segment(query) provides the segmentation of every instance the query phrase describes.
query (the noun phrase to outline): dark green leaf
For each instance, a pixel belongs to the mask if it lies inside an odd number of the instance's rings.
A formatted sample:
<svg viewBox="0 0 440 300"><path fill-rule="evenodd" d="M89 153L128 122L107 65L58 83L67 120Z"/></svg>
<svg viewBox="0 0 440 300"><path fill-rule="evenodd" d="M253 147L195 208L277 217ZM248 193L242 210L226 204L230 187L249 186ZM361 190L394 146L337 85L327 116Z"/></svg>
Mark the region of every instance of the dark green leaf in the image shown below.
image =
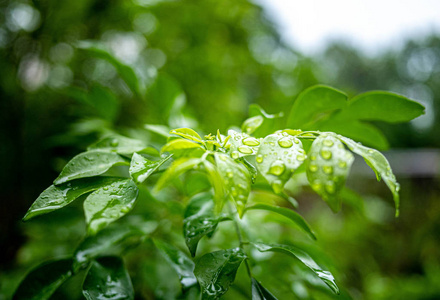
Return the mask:
<svg viewBox="0 0 440 300"><path fill-rule="evenodd" d="M249 172L246 167L232 159L228 155L221 153L216 152L214 156L217 166L218 171L223 179L224 184L227 190L234 201L238 212L240 216L242 215L251 189L251 180Z"/></svg>
<svg viewBox="0 0 440 300"><path fill-rule="evenodd" d="M198 133L193 130L189 128L181 128L177 129L174 129L170 131L170 134L174 134L182 137L196 142L203 143L201 138Z"/></svg>
<svg viewBox="0 0 440 300"><path fill-rule="evenodd" d="M292 173L305 161L307 157L299 139L284 132L277 132L264 138L256 156L257 168L260 172L267 180L271 184L274 191L279 194L283 191L284 185L291 177Z"/></svg>
<svg viewBox="0 0 440 300"><path fill-rule="evenodd" d="M169 155L157 161L153 161L149 160L143 156L136 153L134 153L131 162L129 170L130 175L133 180L138 183L142 183L144 181L152 174L160 168L164 163L170 159L172 155Z"/></svg>
<svg viewBox="0 0 440 300"><path fill-rule="evenodd" d="M15 293L13 299L16 300L42 300L49 299L54 292L68 279L73 275L72 265L74 261L71 259L63 259L45 263L32 270L20 284Z"/></svg>
<svg viewBox="0 0 440 300"><path fill-rule="evenodd" d="M328 271L324 271L307 253L300 249L296 247L288 245L273 244L253 243L260 252L267 252L267 251L284 253L292 256L296 258L309 268L322 280L337 294L339 294L339 289L336 284L333 275Z"/></svg>
<svg viewBox="0 0 440 300"><path fill-rule="evenodd" d="M245 253L239 248L234 249L222 250L203 255L197 262L195 268L194 273L198 280L202 290L202 299L206 300L213 299L217 299L227 292L230 285L234 282L237 271L240 265L246 257Z"/></svg>
<svg viewBox="0 0 440 300"><path fill-rule="evenodd" d="M112 166L128 164L122 157L115 153L104 152L100 151L91 151L82 153L76 156L70 161L67 164L63 169L61 173L58 177L54 182L55 185L59 185L66 182L71 180L80 178L91 177L102 174L109 170Z"/></svg>
<svg viewBox="0 0 440 300"><path fill-rule="evenodd" d="M123 216L131 210L138 195L138 189L135 183L131 180L120 180L122 181L115 182L108 186L101 188L90 194L84 202L84 208L89 234L95 234L109 224Z"/></svg>
<svg viewBox="0 0 440 300"><path fill-rule="evenodd" d="M87 300L94 300L98 299L103 300L107 299L116 300L129 300L134 299L134 292L130 277L123 264L123 261L118 257L108 256L110 257L101 257L92 263L83 284L83 294Z"/></svg>
<svg viewBox="0 0 440 300"><path fill-rule="evenodd" d="M277 300L277 298L273 295L256 280L257 279L252 278L252 300Z"/></svg>
<svg viewBox="0 0 440 300"><path fill-rule="evenodd" d="M193 272L195 265L193 261L189 258L181 251L175 247L171 245L161 241L155 240L155 244L167 260L172 266L178 274L181 283L184 288L187 289L197 283L197 280Z"/></svg>
<svg viewBox="0 0 440 300"><path fill-rule="evenodd" d="M139 140L133 139L118 135L109 136L100 140L97 142L89 146L88 149L89 151L96 150L114 152L121 154L130 154L144 150L148 145L144 142Z"/></svg>
<svg viewBox="0 0 440 300"><path fill-rule="evenodd" d="M254 205L253 205L246 208L246 212L248 210L264 210L274 212L278 214L282 215L288 218L293 221L296 225L309 235L311 238L316 240L316 237L311 229L307 223L303 218L301 215L290 209L285 208L281 207L268 205L266 204L259 203Z"/></svg>
<svg viewBox="0 0 440 300"><path fill-rule="evenodd" d="M82 264L89 261L109 249L113 246L126 239L133 236L140 236L145 233L138 229L131 226L123 225L119 225L117 226L107 227L100 231L95 235L86 237L86 238L78 247L75 252L74 256L76 264Z"/></svg>
<svg viewBox="0 0 440 300"><path fill-rule="evenodd" d="M185 157L175 160L171 165L159 179L155 187L155 192L159 191L172 182L175 178L188 171L192 169L197 167L203 161L199 158L190 158Z"/></svg>
<svg viewBox="0 0 440 300"><path fill-rule="evenodd" d="M400 186L392 172L391 167L389 163L385 157L379 151L364 146L346 137L338 135L337 137L344 143L347 145L350 150L363 157L367 163L373 170L375 172L378 179L382 178L392 193L395 204L396 210L396 218L399 214L399 207L400 203L399 194Z"/></svg>
<svg viewBox="0 0 440 300"><path fill-rule="evenodd" d="M287 127L297 129L295 128L308 129L315 129L310 125L321 119L328 116L336 110L341 109L347 106L347 97L343 92L327 86L321 85L317 85L309 88L300 93L293 105L287 123Z"/></svg>
<svg viewBox="0 0 440 300"><path fill-rule="evenodd" d="M307 167L307 177L313 190L319 194L327 203L334 212L339 211L341 206L341 198L339 197L339 193L343 188L347 177L354 159L352 154L346 150L343 144L333 135L324 133L315 139L310 149L308 158L306 163Z"/></svg>
<svg viewBox="0 0 440 300"><path fill-rule="evenodd" d="M82 195L95 190L99 188L110 184L116 181L120 180L120 178L112 177L95 177L93 178L79 179L56 186L52 185L44 191L39 196L29 209L23 219L25 221L30 219L38 215L48 213L61 208L67 205Z"/></svg>

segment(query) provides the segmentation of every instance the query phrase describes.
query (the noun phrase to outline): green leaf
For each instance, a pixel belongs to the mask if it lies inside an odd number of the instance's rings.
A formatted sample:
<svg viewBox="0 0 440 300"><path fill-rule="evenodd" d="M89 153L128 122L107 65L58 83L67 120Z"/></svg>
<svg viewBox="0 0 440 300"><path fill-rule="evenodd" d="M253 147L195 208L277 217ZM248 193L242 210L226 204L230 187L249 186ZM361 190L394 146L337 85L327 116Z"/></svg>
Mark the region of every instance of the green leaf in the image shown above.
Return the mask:
<svg viewBox="0 0 440 300"><path fill-rule="evenodd" d="M144 232L132 226L121 225L104 228L95 235L86 237L86 239L80 244L76 250L74 255L75 263L80 265L90 261L112 247L113 246L130 237L144 235Z"/></svg>
<svg viewBox="0 0 440 300"><path fill-rule="evenodd" d="M15 293L13 299L16 300L42 300L49 299L54 292L67 280L73 275L72 264L73 263L72 259L64 259L62 260L57 260L45 263L37 267L30 272L20 284Z"/></svg>
<svg viewBox="0 0 440 300"><path fill-rule="evenodd" d="M327 117L336 110L341 109L347 106L347 97L343 92L327 86L321 85L317 85L309 88L300 93L293 105L287 121L287 127L292 128L313 129L310 125L321 119Z"/></svg>
<svg viewBox="0 0 440 300"><path fill-rule="evenodd" d="M171 245L161 241L155 240L154 242L156 246L161 252L169 263L170 263L177 273L179 277L181 283L184 288L187 289L196 284L197 280L193 272L195 265L193 261L189 258L181 251L177 248Z"/></svg>
<svg viewBox="0 0 440 300"><path fill-rule="evenodd" d="M91 235L95 234L109 224L123 216L131 210L137 197L139 191L135 183L131 180L120 180L122 181L115 182L108 186L101 188L90 194L84 202L84 208L86 219L88 226L88 231Z"/></svg>
<svg viewBox="0 0 440 300"><path fill-rule="evenodd" d="M244 122L242 126L242 131L248 134L252 134L256 137L263 137L274 132L277 129L284 125L284 113L282 112L275 114L269 114L265 112L263 108L256 104L251 104L249 107L249 115L252 117ZM259 120L262 120L262 123L258 125Z"/></svg>
<svg viewBox="0 0 440 300"><path fill-rule="evenodd" d="M99 258L91 264L91 266L85 278L83 285L83 295L89 300L121 299L128 300L134 299L134 292L130 277L123 264L122 258L111 256Z"/></svg>
<svg viewBox="0 0 440 300"><path fill-rule="evenodd" d="M198 280L202 290L202 299L206 300L217 299L227 292L230 285L234 282L237 271L240 265L246 257L245 253L239 247L234 249L222 250L203 255L197 262L195 268L194 273Z"/></svg>
<svg viewBox="0 0 440 300"><path fill-rule="evenodd" d="M322 280L337 294L339 294L339 289L335 282L333 275L328 271L324 271L307 253L300 249L296 247L288 245L274 244L253 243L257 249L261 252L267 252L267 251L284 253L292 256L296 258L309 268Z"/></svg>
<svg viewBox="0 0 440 300"><path fill-rule="evenodd" d="M207 160L204 160L203 163L208 176L210 182L213 187L214 191L214 201L216 205L216 212L220 212L225 202L225 188L222 176L221 176L216 167L216 166Z"/></svg>
<svg viewBox="0 0 440 300"><path fill-rule="evenodd" d="M240 216L242 216L251 188L251 180L249 172L245 166L240 163L235 161L225 154L216 152L214 155L217 166L218 171L222 178L225 186L229 194L234 201L238 212Z"/></svg>
<svg viewBox="0 0 440 300"><path fill-rule="evenodd" d="M292 221L301 229L308 234L312 239L316 240L316 236L302 216L293 210L281 207L268 205L266 204L259 203L254 205L247 207L245 211L252 210L264 210L274 212L278 214L282 215L288 218Z"/></svg>
<svg viewBox="0 0 440 300"><path fill-rule="evenodd" d="M102 139L88 147L88 151L99 150L101 151L114 152L121 154L130 154L141 151L147 148L147 144L144 142L139 140L133 139L118 135L113 135ZM155 149L153 150L146 150L152 152L155 150ZM157 153L157 151L154 152Z"/></svg>
<svg viewBox="0 0 440 300"><path fill-rule="evenodd" d="M245 120L242 125L242 131L247 134L249 135L256 131L263 123L264 119L263 116L259 115L256 116L252 117L251 117Z"/></svg>
<svg viewBox="0 0 440 300"><path fill-rule="evenodd" d="M396 217L398 217L399 213L400 200L399 197L400 184L396 180L396 178L392 172L391 167L385 156L378 151L374 149L366 147L346 137L340 135L336 135L340 140L347 145L350 150L359 155L362 156L367 163L372 169L375 172L378 179L382 178L392 193L395 204L396 212Z"/></svg>
<svg viewBox="0 0 440 300"><path fill-rule="evenodd" d="M389 123L407 122L423 114L424 112L424 107L420 104L414 101L410 100L403 96L389 92L381 91L371 91L359 95L350 100L347 107L338 114L337 118L345 120L356 120L383 121Z"/></svg>
<svg viewBox="0 0 440 300"><path fill-rule="evenodd" d="M159 179L153 191L157 192L164 188L164 187L172 182L175 178L188 171L192 169L197 167L203 161L199 158L191 158L183 157L174 161L172 164L164 173Z"/></svg>
<svg viewBox="0 0 440 300"><path fill-rule="evenodd" d="M129 172L132 179L137 183L141 183L146 180L149 176L155 172L167 161L173 156L169 155L157 161L153 161L149 160L140 154L134 153L130 165Z"/></svg>
<svg viewBox="0 0 440 300"><path fill-rule="evenodd" d="M309 156L306 162L307 170L307 177L313 190L319 194L327 203L334 212L339 211L341 206L341 199L339 196L339 192L343 189L347 177L354 159L352 154L346 150L343 144L333 135L324 133L317 138L313 142L309 152Z"/></svg>
<svg viewBox="0 0 440 300"><path fill-rule="evenodd" d="M187 128L180 128L178 129L174 129L170 131L170 134L174 134L182 137L199 143L203 143L202 139L197 132L196 133L193 129Z"/></svg>
<svg viewBox="0 0 440 300"><path fill-rule="evenodd" d="M248 134L235 132L234 130L229 130L228 135L232 137L229 140L231 157L234 159L237 159L241 157L251 155L255 155L258 150L258 146L260 145L260 140L250 136Z"/></svg>
<svg viewBox="0 0 440 300"><path fill-rule="evenodd" d="M169 131L170 131L168 126L157 124L148 124L144 125L144 128L149 131L157 134L160 136L167 138L169 137Z"/></svg>
<svg viewBox="0 0 440 300"><path fill-rule="evenodd" d="M258 151L256 159L257 164L257 168L260 172L272 186L273 190L278 194L282 192L285 184L291 177L292 173L304 162L307 157L299 139L285 133L277 132L264 138Z"/></svg>
<svg viewBox="0 0 440 300"><path fill-rule="evenodd" d="M120 180L120 178L114 177L93 177L95 178L80 179L65 183L58 186L52 185L40 194L40 195L32 205L22 220L26 221L36 216L48 213L61 208L69 204L82 195L93 191L99 188L110 184L116 181Z"/></svg>
<svg viewBox="0 0 440 300"><path fill-rule="evenodd" d="M252 300L277 300L277 298L273 295L256 280L257 279L252 278Z"/></svg>
<svg viewBox="0 0 440 300"><path fill-rule="evenodd" d="M170 141L165 145L162 147L161 152L174 152L177 150L184 150L200 148L200 149L204 149L203 146L195 142L184 139L175 139Z"/></svg>
<svg viewBox="0 0 440 300"><path fill-rule="evenodd" d="M183 225L183 233L185 240L185 242L192 256L194 257L196 253L198 243L203 236L213 234L219 222L228 219L223 216L216 216L214 213L214 204L212 200L213 197L211 193L203 193L195 196L191 199L185 211Z"/></svg>
<svg viewBox="0 0 440 300"><path fill-rule="evenodd" d="M54 184L57 185L76 179L96 176L104 173L112 167L118 165L129 165L122 157L115 153L111 153L99 151L91 151L82 153L76 156L70 161L66 165L56 180L55 178Z"/></svg>

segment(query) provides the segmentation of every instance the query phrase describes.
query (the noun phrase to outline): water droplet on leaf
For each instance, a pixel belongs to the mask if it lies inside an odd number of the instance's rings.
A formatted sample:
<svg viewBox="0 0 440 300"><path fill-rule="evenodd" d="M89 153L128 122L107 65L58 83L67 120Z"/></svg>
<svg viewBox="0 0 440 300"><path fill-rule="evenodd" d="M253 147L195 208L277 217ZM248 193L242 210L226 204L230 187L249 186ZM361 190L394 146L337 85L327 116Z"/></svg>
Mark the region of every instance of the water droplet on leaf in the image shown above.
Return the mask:
<svg viewBox="0 0 440 300"><path fill-rule="evenodd" d="M328 150L321 150L321 152L320 153L323 158L327 160L331 158L332 156L332 152Z"/></svg>
<svg viewBox="0 0 440 300"><path fill-rule="evenodd" d="M257 146L261 143L258 140L252 137L248 137L244 139L243 140L243 144L249 146Z"/></svg>
<svg viewBox="0 0 440 300"><path fill-rule="evenodd" d="M270 167L268 173L274 175L279 176L285 172L286 167L284 163L285 162L279 161L281 160L277 160L273 162Z"/></svg>
<svg viewBox="0 0 440 300"><path fill-rule="evenodd" d="M245 145L240 146L238 147L238 151L244 154L252 154L253 152L253 150L249 147Z"/></svg>
<svg viewBox="0 0 440 300"><path fill-rule="evenodd" d="M289 148L293 146L293 144L292 140L288 137L284 137L279 140L278 141L279 146L285 148Z"/></svg>

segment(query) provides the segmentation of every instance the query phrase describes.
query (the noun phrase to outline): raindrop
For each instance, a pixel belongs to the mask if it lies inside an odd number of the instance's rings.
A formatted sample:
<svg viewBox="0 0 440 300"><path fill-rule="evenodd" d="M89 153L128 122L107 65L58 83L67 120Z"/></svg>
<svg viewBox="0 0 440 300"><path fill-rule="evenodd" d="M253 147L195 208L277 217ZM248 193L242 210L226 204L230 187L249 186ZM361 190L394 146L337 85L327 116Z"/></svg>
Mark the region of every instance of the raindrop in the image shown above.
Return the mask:
<svg viewBox="0 0 440 300"><path fill-rule="evenodd" d="M312 188L316 191L318 191L322 189L322 185L320 180L315 180L312 184Z"/></svg>
<svg viewBox="0 0 440 300"><path fill-rule="evenodd" d="M232 178L233 176L233 172L229 170L226 172L226 175L227 177Z"/></svg>
<svg viewBox="0 0 440 300"><path fill-rule="evenodd" d="M306 156L302 154L298 154L300 155L297 155L296 159L299 161L304 161L306 158Z"/></svg>
<svg viewBox="0 0 440 300"><path fill-rule="evenodd" d="M263 161L263 156L261 155L257 155L256 160L257 163L262 163Z"/></svg>
<svg viewBox="0 0 440 300"><path fill-rule="evenodd" d="M333 167L331 166L325 166L327 165L323 166L323 169L324 173L328 174L332 174L333 172Z"/></svg>
<svg viewBox="0 0 440 300"><path fill-rule="evenodd" d="M334 142L328 139L325 139L323 142L324 145L328 147L334 146L332 145L335 143L332 143Z"/></svg>
<svg viewBox="0 0 440 300"><path fill-rule="evenodd" d="M268 173L274 175L279 176L285 172L286 167L284 163L285 162L279 161L281 160L277 160L273 162L270 167Z"/></svg>
<svg viewBox="0 0 440 300"><path fill-rule="evenodd" d="M315 161L316 160L316 156L315 155L311 155L310 158L311 161Z"/></svg>
<svg viewBox="0 0 440 300"><path fill-rule="evenodd" d="M347 167L347 163L344 161L339 161L338 164L339 167L343 169L345 169Z"/></svg>
<svg viewBox="0 0 440 300"><path fill-rule="evenodd" d="M312 164L310 165L309 166L309 170L312 172L316 172L318 169L317 165Z"/></svg>
<svg viewBox="0 0 440 300"><path fill-rule="evenodd" d="M295 138L294 141L295 144L299 144L300 140L299 142L299 139Z"/></svg>
<svg viewBox="0 0 440 300"><path fill-rule="evenodd" d="M239 152L238 151L234 151L231 153L231 157L234 159L240 158L239 157Z"/></svg>
<svg viewBox="0 0 440 300"><path fill-rule="evenodd" d="M113 147L117 147L119 145L119 141L116 139L112 139L111 143L110 141L110 146Z"/></svg>
<svg viewBox="0 0 440 300"><path fill-rule="evenodd" d="M280 193L283 191L283 184L281 180L276 180L272 183L272 187L275 193L279 194Z"/></svg>
<svg viewBox="0 0 440 300"><path fill-rule="evenodd" d="M323 158L327 160L331 158L332 156L332 155L331 151L327 150L321 150L321 152L320 153Z"/></svg>
<svg viewBox="0 0 440 300"><path fill-rule="evenodd" d="M243 140L243 144L249 146L257 146L261 143L258 140L252 137L248 137L244 139Z"/></svg>
<svg viewBox="0 0 440 300"><path fill-rule="evenodd" d="M335 183L332 181L330 181L326 183L325 188L328 193L331 194L335 193Z"/></svg>
<svg viewBox="0 0 440 300"><path fill-rule="evenodd" d="M235 197L239 194L238 193L235 187L231 187L231 194L234 198Z"/></svg>
<svg viewBox="0 0 440 300"><path fill-rule="evenodd" d="M278 141L279 146L285 148L289 148L293 146L293 144L292 140L288 137L284 137L279 140Z"/></svg>
<svg viewBox="0 0 440 300"><path fill-rule="evenodd" d="M253 152L253 150L249 147L245 145L240 146L238 147L238 151L244 154L252 154Z"/></svg>

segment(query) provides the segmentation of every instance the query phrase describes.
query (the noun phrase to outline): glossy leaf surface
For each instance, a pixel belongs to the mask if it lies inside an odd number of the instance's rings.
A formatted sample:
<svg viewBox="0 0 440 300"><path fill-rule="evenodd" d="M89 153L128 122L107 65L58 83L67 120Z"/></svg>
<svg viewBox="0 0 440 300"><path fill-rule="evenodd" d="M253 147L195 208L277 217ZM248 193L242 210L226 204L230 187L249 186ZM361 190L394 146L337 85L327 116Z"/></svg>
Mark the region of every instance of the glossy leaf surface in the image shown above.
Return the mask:
<svg viewBox="0 0 440 300"><path fill-rule="evenodd" d="M352 153L346 150L342 142L332 135L323 134L315 139L310 149L308 158L306 163L307 169L307 177L313 190L323 198L334 212L339 211L341 206L341 198L339 197L339 193L343 188L347 177L354 159Z"/></svg>
<svg viewBox="0 0 440 300"><path fill-rule="evenodd" d="M383 179L393 195L394 200L396 209L396 218L399 214L399 210L400 202L399 195L400 185L397 181L396 178L392 172L391 167L385 156L378 151L374 149L366 147L348 138L338 135L337 137L344 143L347 145L350 150L359 155L363 157L367 163L373 170L375 172L378 179Z"/></svg>
<svg viewBox="0 0 440 300"><path fill-rule="evenodd" d="M131 177L135 182L140 183L144 181L152 174L160 168L164 163L170 159L172 155L169 155L157 161L152 161L139 154L134 153L130 165L129 172Z"/></svg>
<svg viewBox="0 0 440 300"><path fill-rule="evenodd" d="M272 294L257 281L256 279L252 278L252 300L277 300L277 298Z"/></svg>
<svg viewBox="0 0 440 300"><path fill-rule="evenodd" d="M176 178L186 172L192 169L197 167L203 161L199 158L190 158L184 157L176 160L171 165L164 173L159 179L154 189L156 193L157 192L164 188L164 187L172 182Z"/></svg>
<svg viewBox="0 0 440 300"><path fill-rule="evenodd" d="M32 270L20 284L15 293L13 299L16 300L42 300L49 299L54 292L68 279L73 275L72 264L73 263L72 259L63 259L45 263Z"/></svg>
<svg viewBox="0 0 440 300"><path fill-rule="evenodd" d="M194 262L181 251L177 248L171 245L161 241L155 240L155 244L167 260L172 266L177 273L179 277L181 283L184 288L187 289L197 283L197 280L193 272L195 266Z"/></svg>
<svg viewBox="0 0 440 300"><path fill-rule="evenodd" d="M255 155L258 150L258 146L260 145L260 140L250 136L245 133L239 133L233 130L229 130L228 135L232 138L228 139L231 146L230 149L231 158L236 159L245 156L251 155Z"/></svg>
<svg viewBox="0 0 440 300"><path fill-rule="evenodd" d="M265 204L259 203L254 205L253 205L246 208L246 211L251 210L264 210L274 212L278 214L282 215L288 218L292 221L301 229L308 234L311 238L316 240L316 236L315 235L307 223L301 215L294 211L293 210L277 206L273 206Z"/></svg>
<svg viewBox="0 0 440 300"><path fill-rule="evenodd" d="M216 166L208 160L204 160L203 163L210 182L214 190L214 199L216 210L216 212L220 212L226 200L225 195L225 185L223 179L221 175L218 171Z"/></svg>
<svg viewBox="0 0 440 300"><path fill-rule="evenodd" d="M130 154L141 151L147 148L148 145L144 142L140 140L133 139L118 135L110 136L100 140L93 144L88 147L88 151L98 150L102 151L115 152L121 154ZM151 152L154 150L150 150Z"/></svg>
<svg viewBox="0 0 440 300"><path fill-rule="evenodd" d="M224 185L235 203L238 212L241 216L245 207L251 188L251 178L248 170L245 166L238 162L232 159L228 155L221 153L215 153L215 159L217 166L218 171L223 179Z"/></svg>
<svg viewBox="0 0 440 300"><path fill-rule="evenodd" d="M54 184L57 185L76 179L96 176L104 173L112 167L116 165L120 165L129 164L122 157L115 153L106 152L98 151L88 151L80 154L76 156L70 161L66 165L56 180L55 178Z"/></svg>
<svg viewBox="0 0 440 300"><path fill-rule="evenodd" d="M239 248L222 250L203 255L197 262L195 268L194 273L197 278L202 290L202 299L206 300L217 299L227 292L231 284L234 282L237 271L240 265L246 257L243 251Z"/></svg>
<svg viewBox="0 0 440 300"><path fill-rule="evenodd" d="M196 133L193 129L187 128L180 128L178 129L174 129L170 131L170 134L174 134L193 141L197 142L202 143L202 139L197 132Z"/></svg>
<svg viewBox="0 0 440 300"><path fill-rule="evenodd" d="M112 256L99 258L91 264L91 266L87 274L83 284L83 294L87 300L94 300L98 299L103 300L130 300L134 299L134 292L131 280L121 258Z"/></svg>
<svg viewBox="0 0 440 300"><path fill-rule="evenodd" d="M84 203L84 208L89 234L95 234L104 227L123 216L131 210L138 195L138 189L135 183L131 180L122 180L97 190L88 196Z"/></svg>
<svg viewBox="0 0 440 300"><path fill-rule="evenodd" d="M200 144L189 140L179 138L170 141L165 145L163 147L161 151L162 152L174 152L178 150L184 150L200 148L200 149L204 149Z"/></svg>
<svg viewBox="0 0 440 300"><path fill-rule="evenodd" d="M279 252L287 254L292 256L296 258L309 268L322 280L337 294L339 294L339 289L336 284L333 275L328 271L324 271L307 253L300 249L296 247L288 245L273 244L253 243L260 252L268 252L266 251L275 252Z"/></svg>
<svg viewBox="0 0 440 300"><path fill-rule="evenodd" d="M284 185L290 178L293 172L305 161L307 157L299 139L288 134L279 132L274 134L269 135L263 139L262 144L259 148L256 158L257 168L270 184L276 193L280 193L283 191Z"/></svg>
<svg viewBox="0 0 440 300"><path fill-rule="evenodd" d="M69 204L77 198L84 194L90 192L119 180L121 178L111 177L97 177L93 178L79 179L56 186L52 185L44 191L39 196L29 209L23 219L25 221L30 219L38 215L48 213L61 208Z"/></svg>

